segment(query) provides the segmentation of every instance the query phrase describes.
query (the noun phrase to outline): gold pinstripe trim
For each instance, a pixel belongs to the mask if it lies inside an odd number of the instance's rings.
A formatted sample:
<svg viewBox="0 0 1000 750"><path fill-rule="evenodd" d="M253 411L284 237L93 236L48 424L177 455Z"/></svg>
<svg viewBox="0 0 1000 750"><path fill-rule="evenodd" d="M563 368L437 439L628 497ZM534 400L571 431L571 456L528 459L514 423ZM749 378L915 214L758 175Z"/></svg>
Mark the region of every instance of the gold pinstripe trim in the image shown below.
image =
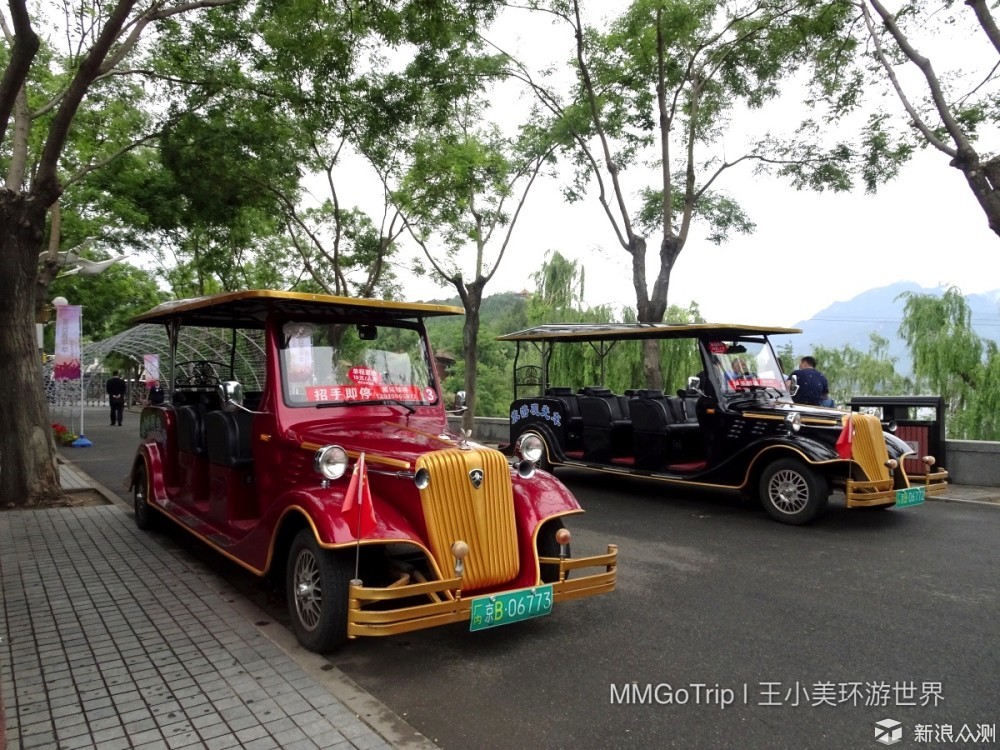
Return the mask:
<svg viewBox="0 0 1000 750"><path fill-rule="evenodd" d="M831 459L823 461L812 460L797 448L782 445L780 446L771 446L759 452L749 466L740 484L718 484L673 477L668 477L647 473L639 473L639 470L613 466L597 466L583 462L566 461L558 462L552 462L554 466L562 466L631 477L641 480L651 480L681 486L705 488L716 488L721 490L736 491L744 489L748 483L750 475L763 456L772 451L779 450L784 452L797 454L805 462L811 466L819 466L836 463L843 462L843 459Z"/></svg>
<svg viewBox="0 0 1000 750"><path fill-rule="evenodd" d="M411 465L408 461L402 460L365 452L366 462L377 463L395 468L404 469L409 469ZM302 449L314 452L330 444L320 444L306 441L299 444ZM361 455L361 452L352 450L344 450L349 458L356 459Z"/></svg>

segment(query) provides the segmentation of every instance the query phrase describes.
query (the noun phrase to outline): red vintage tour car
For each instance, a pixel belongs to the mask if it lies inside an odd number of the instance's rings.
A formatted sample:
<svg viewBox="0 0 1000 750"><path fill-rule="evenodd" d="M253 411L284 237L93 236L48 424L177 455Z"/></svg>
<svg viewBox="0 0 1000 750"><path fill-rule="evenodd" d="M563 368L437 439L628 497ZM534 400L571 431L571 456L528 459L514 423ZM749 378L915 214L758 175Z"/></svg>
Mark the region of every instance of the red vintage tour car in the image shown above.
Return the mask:
<svg viewBox="0 0 1000 750"><path fill-rule="evenodd" d="M549 613L556 602L613 591L616 582L617 550L612 544L601 555L572 559L564 518L583 511L565 487L526 456L507 457L448 430L441 391L423 321L430 316L461 314L460 308L262 290L230 293L165 303L138 317L135 322L165 324L171 343L169 403L143 409L140 442L130 473L136 524L145 530L167 516L222 554L258 576L268 575L285 588L293 629L304 647L320 652L335 649L350 637L390 635L465 620L474 631ZM177 352L205 351L205 329L229 342L228 361L177 361Z"/></svg>

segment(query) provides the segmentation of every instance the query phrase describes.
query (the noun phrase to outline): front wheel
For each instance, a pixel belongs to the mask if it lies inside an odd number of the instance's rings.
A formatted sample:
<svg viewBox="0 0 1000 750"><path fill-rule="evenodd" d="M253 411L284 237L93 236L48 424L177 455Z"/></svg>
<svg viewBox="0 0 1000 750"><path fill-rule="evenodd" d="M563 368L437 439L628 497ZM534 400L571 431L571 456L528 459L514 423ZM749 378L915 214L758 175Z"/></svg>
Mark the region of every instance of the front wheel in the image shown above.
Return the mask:
<svg viewBox="0 0 1000 750"><path fill-rule="evenodd" d="M297 534L290 548L286 572L287 603L294 632L300 643L309 650L320 653L332 651L343 645L347 638L347 621L350 579L348 567L338 555L320 547L310 529L303 529Z"/></svg>
<svg viewBox="0 0 1000 750"><path fill-rule="evenodd" d="M155 528L156 520L155 511L151 508L148 502L149 485L147 471L144 464L136 471L133 487L133 497L134 519L136 525L140 530L147 531Z"/></svg>
<svg viewBox="0 0 1000 750"><path fill-rule="evenodd" d="M773 462L766 467L762 475L758 486L760 499L765 509L772 518L783 523L798 525L808 523L818 516L826 507L829 497L829 489L825 479L800 460L789 458L783 458Z"/></svg>

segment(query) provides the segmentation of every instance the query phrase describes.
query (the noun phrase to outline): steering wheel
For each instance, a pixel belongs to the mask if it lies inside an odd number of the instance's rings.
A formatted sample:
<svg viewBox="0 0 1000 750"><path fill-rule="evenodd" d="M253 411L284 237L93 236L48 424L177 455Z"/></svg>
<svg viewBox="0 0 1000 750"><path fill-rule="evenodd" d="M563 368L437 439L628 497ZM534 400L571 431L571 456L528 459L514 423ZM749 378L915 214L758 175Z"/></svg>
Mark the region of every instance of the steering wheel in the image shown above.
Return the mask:
<svg viewBox="0 0 1000 750"><path fill-rule="evenodd" d="M180 371L175 380L175 385L182 386L217 386L222 382L218 372L228 369L228 366L215 361L205 360L194 360L176 364L176 368Z"/></svg>

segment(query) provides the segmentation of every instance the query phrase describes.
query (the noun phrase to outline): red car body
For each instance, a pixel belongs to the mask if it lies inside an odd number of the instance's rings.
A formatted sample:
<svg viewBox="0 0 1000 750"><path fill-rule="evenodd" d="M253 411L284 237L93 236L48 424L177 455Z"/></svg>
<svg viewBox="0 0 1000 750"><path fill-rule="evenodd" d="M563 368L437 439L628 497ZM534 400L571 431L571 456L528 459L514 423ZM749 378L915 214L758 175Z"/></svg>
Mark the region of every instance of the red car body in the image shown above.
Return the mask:
<svg viewBox="0 0 1000 750"><path fill-rule="evenodd" d="M145 529L165 515L247 570L285 585L295 634L308 649L330 651L351 636L391 634L465 620L475 629L533 616L535 606L614 590L617 562L615 546L591 558L572 559L561 519L583 511L566 488L521 455L512 460L447 429L447 415L423 324L425 317L460 313L459 308L270 291L248 291L166 303L137 318L136 322L166 324L175 352L186 328L232 331L229 364L199 360L178 365L172 352L169 402L142 410L141 439L130 473L137 523ZM370 491L349 514L344 512L345 493L362 454ZM340 367L350 350L369 364ZM257 352L256 372L248 373L246 351ZM373 528L362 533L361 512L374 516ZM494 616L512 607L526 610L514 619Z"/></svg>

